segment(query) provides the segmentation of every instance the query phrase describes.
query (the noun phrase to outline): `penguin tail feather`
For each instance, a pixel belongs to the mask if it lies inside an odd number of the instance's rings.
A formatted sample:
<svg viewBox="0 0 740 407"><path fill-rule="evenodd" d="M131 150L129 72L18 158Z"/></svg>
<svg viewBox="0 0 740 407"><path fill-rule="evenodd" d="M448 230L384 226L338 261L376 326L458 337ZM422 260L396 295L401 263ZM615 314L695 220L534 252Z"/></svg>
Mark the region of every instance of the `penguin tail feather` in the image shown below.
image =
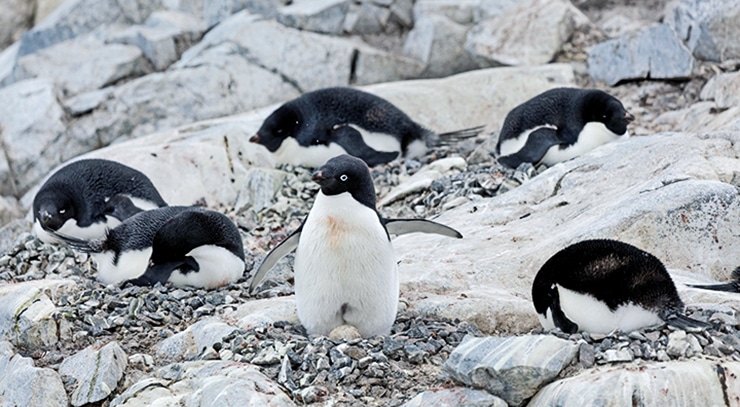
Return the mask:
<svg viewBox="0 0 740 407"><path fill-rule="evenodd" d="M438 135L438 145L449 145L453 143L465 140L471 138L475 137L482 132L485 127L484 124L480 126L466 128L450 132L442 133Z"/></svg>
<svg viewBox="0 0 740 407"><path fill-rule="evenodd" d="M75 250L86 253L98 253L103 251L103 240L86 240L74 237L54 231L49 231L52 235L61 240L70 247Z"/></svg>
<svg viewBox="0 0 740 407"><path fill-rule="evenodd" d="M686 316L682 314L675 313L667 316L664 320L667 324L683 330L709 329L713 327L713 325L709 323L697 320Z"/></svg>
<svg viewBox="0 0 740 407"><path fill-rule="evenodd" d="M700 285L687 285L690 287L709 290L740 293L740 266L735 268L731 275L731 282L718 284Z"/></svg>

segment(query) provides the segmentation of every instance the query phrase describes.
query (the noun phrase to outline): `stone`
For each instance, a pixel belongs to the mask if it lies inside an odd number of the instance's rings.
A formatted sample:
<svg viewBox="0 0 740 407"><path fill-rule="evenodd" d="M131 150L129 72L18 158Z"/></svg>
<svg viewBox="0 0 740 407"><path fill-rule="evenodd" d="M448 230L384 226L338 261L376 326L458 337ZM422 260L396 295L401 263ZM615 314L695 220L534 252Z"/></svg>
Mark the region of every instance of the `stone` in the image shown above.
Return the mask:
<svg viewBox="0 0 740 407"><path fill-rule="evenodd" d="M469 202L446 212L433 220L458 229L465 237L461 239L446 239L436 236L419 234L399 236L393 240L394 249L400 257L399 272L401 296L411 302L421 315L447 315L476 323L483 333L504 332L524 333L538 326L530 300L532 279L544 262L555 253L570 244L584 239L609 237L634 245L655 255L670 269L690 270L696 274L708 276L726 274L740 263L740 243L732 233L740 233L740 194L737 189L737 170L740 166L738 134L702 132L698 134L669 133L633 138L602 146L581 157L555 165L513 190L489 199ZM684 245L686 241L703 242L695 245ZM595 182L609 179L608 183Z"/></svg>
<svg viewBox="0 0 740 407"><path fill-rule="evenodd" d="M18 53L19 56L31 54L50 46L92 31L103 24L120 23L143 23L152 11L160 7L161 0L128 0L124 1L112 0L73 0L65 2L55 9L47 18L23 35Z"/></svg>
<svg viewBox="0 0 740 407"><path fill-rule="evenodd" d="M0 195L11 195L18 196L26 191L58 163L59 158L70 158L80 153L77 143L59 140L59 135L65 132L64 113L57 99L54 85L46 79L33 79L16 83L0 89L0 125L2 129L0 136L5 153L6 165L0 164Z"/></svg>
<svg viewBox="0 0 740 407"><path fill-rule="evenodd" d="M35 406L64 407L68 405L68 398L61 379L55 370L48 368L38 368L34 366L33 359L15 354L12 346L9 342L4 341L0 343L0 394L2 394L2 404L10 406Z"/></svg>
<svg viewBox="0 0 740 407"><path fill-rule="evenodd" d="M190 359L213 347L214 344L222 342L222 338L235 331L237 328L214 318L208 318L199 321L191 325L185 330L170 337L160 342L156 347L156 352L158 356L166 360L183 359Z"/></svg>
<svg viewBox="0 0 740 407"><path fill-rule="evenodd" d="M383 32L388 25L391 17L391 10L384 7L380 7L369 2L362 2L358 4L353 2L344 20L344 31L353 34L375 34Z"/></svg>
<svg viewBox="0 0 740 407"><path fill-rule="evenodd" d="M249 168L245 176L246 180L242 188L239 190L234 208L238 213L248 209L256 213L269 206L272 202L287 176L285 172L278 170L266 168Z"/></svg>
<svg viewBox="0 0 740 407"><path fill-rule="evenodd" d="M667 12L665 20L676 32L696 58L709 61L725 61L740 58L740 44L736 41L740 33L740 0L681 0L673 3Z"/></svg>
<svg viewBox="0 0 740 407"><path fill-rule="evenodd" d="M17 58L17 52L21 43L17 42L0 51L0 87L5 85L11 81L13 69Z"/></svg>
<svg viewBox="0 0 740 407"><path fill-rule="evenodd" d="M386 52L358 42L356 50L356 57L353 74L350 80L353 85L366 85L376 83L395 81L411 78L419 77L424 68L423 64L419 61L413 58L407 57L399 53Z"/></svg>
<svg viewBox="0 0 740 407"><path fill-rule="evenodd" d="M127 365L128 359L125 353L118 343L114 341L102 346L90 346L75 354L65 358L59 367L60 376L74 378L73 384L66 389L70 392L70 405L79 406L100 401L106 398L115 391Z"/></svg>
<svg viewBox="0 0 740 407"><path fill-rule="evenodd" d="M467 32L467 28L443 16L430 15L421 17L415 20L414 28L410 31L404 43L403 51L405 55L418 59L424 63L425 69L417 76L424 77L443 77L477 68L477 64L463 46Z"/></svg>
<svg viewBox="0 0 740 407"><path fill-rule="evenodd" d="M713 100L719 109L728 109L734 107L740 107L740 72L730 72L726 73L721 73L711 77L702 90L700 96L702 100Z"/></svg>
<svg viewBox="0 0 740 407"><path fill-rule="evenodd" d="M500 16L501 15L515 8L520 5L520 2L516 0L479 0L478 5L473 11L473 16L474 22L478 22Z"/></svg>
<svg viewBox="0 0 740 407"><path fill-rule="evenodd" d="M44 78L49 79L55 83L65 97L102 88L122 79L140 76L146 73L144 54L138 47L121 44L106 44L91 35L87 35L72 41L64 41L45 48L32 54L19 57L12 75L14 82L32 78ZM72 54L76 58L68 58Z"/></svg>
<svg viewBox="0 0 740 407"><path fill-rule="evenodd" d="M350 0L305 0L301 1L294 1L290 5L283 7L278 10L276 18L278 22L292 28L327 34L341 34L343 30L345 17L350 6Z"/></svg>
<svg viewBox="0 0 740 407"><path fill-rule="evenodd" d="M723 111L717 111L716 102L698 102L686 108L667 112L662 114L655 119L654 124L670 128L683 132L696 132L726 130L740 130L740 106L736 107L732 107Z"/></svg>
<svg viewBox="0 0 740 407"><path fill-rule="evenodd" d="M10 222L15 219L23 217L23 213L21 205L15 197L4 196L0 196L0 226L4 225Z"/></svg>
<svg viewBox="0 0 740 407"><path fill-rule="evenodd" d="M17 283L0 287L0 340L7 340L17 346L32 350L46 349L55 345L58 340L58 332L57 323L54 317L56 309L51 298L61 295L67 292L74 286L74 282L67 280L32 280L32 281Z"/></svg>
<svg viewBox="0 0 740 407"><path fill-rule="evenodd" d="M38 25L58 7L65 1L63 0L36 0L36 11L34 17L34 25Z"/></svg>
<svg viewBox="0 0 740 407"><path fill-rule="evenodd" d="M226 312L226 317L237 320L236 326L240 329L247 330L259 327L265 327L279 321L286 321L290 323L299 323L296 310L295 299L292 295L285 297L281 297L262 299L256 299L239 305L232 311Z"/></svg>
<svg viewBox="0 0 740 407"><path fill-rule="evenodd" d="M402 407L450 406L465 407L507 407L507 403L503 400L484 391L460 387L434 389L425 391L417 395L409 401L400 406Z"/></svg>
<svg viewBox="0 0 740 407"><path fill-rule="evenodd" d="M203 0L204 17L207 29L210 29L227 19L231 16L243 10L269 18L273 17L278 9L286 4L287 0Z"/></svg>
<svg viewBox="0 0 740 407"><path fill-rule="evenodd" d="M479 6L481 0L464 0L460 1L452 0L418 0L414 3L413 10L413 15L415 26L424 18L435 17L444 17L460 25L471 25L474 21L474 16L475 12Z"/></svg>
<svg viewBox="0 0 740 407"><path fill-rule="evenodd" d="M724 398L728 396L723 391L724 384L720 384L717 370L729 365L736 369L737 362L718 363L702 360L633 365L622 365L612 368L598 368L585 371L575 376L559 380L545 387L532 398L527 407L538 407L560 405L606 404L613 405L662 405L666 406L725 405Z"/></svg>
<svg viewBox="0 0 740 407"><path fill-rule="evenodd" d="M114 34L109 40L110 42L131 45L137 47L152 64L155 70L162 71L178 60L180 55L176 47L175 38L181 32L169 28L149 27L148 26L132 26L120 32Z"/></svg>
<svg viewBox="0 0 740 407"><path fill-rule="evenodd" d="M559 373L576 357L578 346L572 342L547 335L529 335L520 337L507 337L503 338L493 337L476 338L468 336L450 355L442 368L451 376L469 386L484 389L512 405L518 406L535 394L541 387L554 380Z"/></svg>
<svg viewBox="0 0 740 407"><path fill-rule="evenodd" d="M664 23L656 26L635 32L631 32L618 38L612 39L593 46L588 51L589 76L597 80L603 81L612 86L622 81L644 79L686 79L691 75L694 65L694 60L689 50L680 40L669 26Z"/></svg>
<svg viewBox="0 0 740 407"><path fill-rule="evenodd" d="M0 50L1 50L20 39L21 34L33 26L34 3L26 0L4 0L2 3L2 13L0 13Z"/></svg>
<svg viewBox="0 0 740 407"><path fill-rule="evenodd" d="M464 48L476 59L480 67L498 66L502 65L521 66L541 65L552 61L563 45L571 36L578 22L586 19L570 2L563 0L550 1L546 0L532 0L517 8L503 13L496 17L480 22L468 32Z"/></svg>

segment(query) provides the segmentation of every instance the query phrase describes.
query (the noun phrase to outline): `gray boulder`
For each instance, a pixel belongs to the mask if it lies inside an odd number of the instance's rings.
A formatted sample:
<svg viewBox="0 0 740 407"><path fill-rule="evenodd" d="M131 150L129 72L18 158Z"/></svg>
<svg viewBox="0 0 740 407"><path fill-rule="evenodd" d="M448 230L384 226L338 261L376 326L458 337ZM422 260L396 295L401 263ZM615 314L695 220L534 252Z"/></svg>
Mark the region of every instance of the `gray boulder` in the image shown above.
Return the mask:
<svg viewBox="0 0 740 407"><path fill-rule="evenodd" d="M101 25L115 23L143 23L154 10L161 8L161 0L68 0L52 12L47 18L23 35L18 53L19 56L24 56L58 43L92 31Z"/></svg>
<svg viewBox="0 0 740 407"><path fill-rule="evenodd" d="M0 400L3 406L30 406L67 407L68 399L61 378L52 368L38 368L34 366L33 359L15 353L11 344L7 342L0 342Z"/></svg>
<svg viewBox="0 0 740 407"><path fill-rule="evenodd" d="M479 6L480 0L418 0L414 3L413 12L415 26L421 19L433 16L443 16L453 21L458 24L465 25L471 25L474 21L474 16L475 12Z"/></svg>
<svg viewBox="0 0 740 407"><path fill-rule="evenodd" d="M207 30L214 27L231 16L245 9L250 13L261 15L267 18L273 17L278 9L288 3L288 0L203 0L203 17L206 23Z"/></svg>
<svg viewBox="0 0 740 407"><path fill-rule="evenodd" d="M667 13L666 21L676 32L696 58L709 61L725 61L740 58L740 44L738 40L740 36L740 0L681 0L674 3Z"/></svg>
<svg viewBox="0 0 740 407"><path fill-rule="evenodd" d="M416 19L414 27L409 33L405 41L403 50L404 54L422 61L425 67L419 75L421 77L441 77L478 68L477 64L463 46L468 28L443 16L431 14Z"/></svg>
<svg viewBox="0 0 740 407"><path fill-rule="evenodd" d="M719 363L702 360L634 365L621 365L617 367L592 369L571 377L557 381L543 388L529 403L528 407L596 405L692 406L715 406L726 405L726 389L737 389L737 380L733 376L740 368L738 362L725 362Z"/></svg>
<svg viewBox="0 0 740 407"><path fill-rule="evenodd" d="M0 51L21 38L21 34L33 26L34 2L25 0L2 0L0 3L0 8L2 11L0 14Z"/></svg>
<svg viewBox="0 0 740 407"><path fill-rule="evenodd" d="M238 329L217 319L213 318L199 321L190 326L184 331L165 339L156 346L157 351L157 355L165 360L172 360L176 359L185 360L193 358L197 356L207 349L212 348L214 344L221 343L223 337Z"/></svg>
<svg viewBox="0 0 740 407"><path fill-rule="evenodd" d="M428 390L419 394L409 401L400 406L402 407L450 406L463 407L507 407L508 405L505 401L484 391L461 387L455 388L448 388Z"/></svg>
<svg viewBox="0 0 740 407"><path fill-rule="evenodd" d="M350 6L350 0L322 0L318 1L314 0L295 1L289 5L278 10L276 18L278 22L293 28L327 34L341 34L343 31L345 18Z"/></svg>
<svg viewBox="0 0 740 407"><path fill-rule="evenodd" d="M700 96L704 100L713 100L719 109L728 109L734 107L740 107L740 72L729 72L727 73L721 73L712 77L706 84L702 90Z"/></svg>
<svg viewBox="0 0 740 407"><path fill-rule="evenodd" d="M60 365L58 371L61 376L74 379L68 382L68 389L70 393L70 405L75 406L80 406L100 401L106 398L115 391L127 365L128 359L126 354L117 342L110 342L103 347L90 346L75 354L64 359Z"/></svg>
<svg viewBox="0 0 740 407"><path fill-rule="evenodd" d="M478 23L468 32L465 44L465 48L478 62L481 67L507 65L540 65L552 61L563 45L572 35L577 23L587 20L569 1L563 0L550 1L544 0L532 0L514 9L508 10L493 18Z"/></svg>
<svg viewBox="0 0 740 407"><path fill-rule="evenodd" d="M17 57L17 52L21 42L17 42L6 48L0 52L0 87L2 87L5 82L10 80Z"/></svg>
<svg viewBox="0 0 740 407"><path fill-rule="evenodd" d="M694 65L694 59L690 52L667 24L661 24L654 27L635 32L595 45L588 50L589 75L594 79L603 81L610 85L614 85L624 80L647 79L685 79L691 76Z"/></svg>
<svg viewBox="0 0 740 407"><path fill-rule="evenodd" d="M450 355L444 366L444 370L454 378L469 386L484 389L506 401L509 405L518 406L537 392L541 387L550 382L575 358L578 348L573 342L546 335L499 338L495 337L477 338L468 336Z"/></svg>

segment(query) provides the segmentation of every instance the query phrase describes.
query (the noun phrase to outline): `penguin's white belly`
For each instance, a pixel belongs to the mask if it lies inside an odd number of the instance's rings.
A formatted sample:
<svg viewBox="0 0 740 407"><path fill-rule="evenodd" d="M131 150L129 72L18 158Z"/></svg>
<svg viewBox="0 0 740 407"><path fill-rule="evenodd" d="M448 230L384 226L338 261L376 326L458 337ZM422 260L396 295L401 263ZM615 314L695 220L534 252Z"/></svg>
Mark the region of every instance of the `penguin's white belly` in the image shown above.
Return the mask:
<svg viewBox="0 0 740 407"><path fill-rule="evenodd" d="M376 132L372 132L353 124L347 124L360 133L364 142L372 149L379 152L401 152L401 143L397 137L384 133Z"/></svg>
<svg viewBox="0 0 740 407"><path fill-rule="evenodd" d="M134 250L122 252L119 256L117 263L113 264L114 254L111 250L100 253L93 253L92 256L97 265L98 277L99 281L105 284L115 284L139 277L145 272L148 266L152 251L152 247L142 250Z"/></svg>
<svg viewBox="0 0 740 407"><path fill-rule="evenodd" d="M68 219L56 232L63 235L85 240L92 240L99 239L105 236L107 230L115 227L121 223L118 219L110 216L106 216L106 222L98 222L86 227L82 227L78 226L77 221L73 218ZM42 241L46 243L60 243L61 241L42 228L38 220L34 220L33 233Z"/></svg>
<svg viewBox="0 0 740 407"><path fill-rule="evenodd" d="M330 331L340 325L347 324L355 326L363 337L388 334L395 319L398 305L399 287L396 259L390 241L374 210L357 203L348 192L333 197L319 193L302 230L295 258L295 284L297 311L300 320L310 334L328 335Z"/></svg>
<svg viewBox="0 0 740 407"><path fill-rule="evenodd" d="M501 157L514 154L521 150L525 145L528 139L530 134L539 129L544 128L557 129L557 126L548 124L534 127L530 129L526 130L519 134L516 138L512 138L502 141L499 147L499 153Z"/></svg>
<svg viewBox="0 0 740 407"><path fill-rule="evenodd" d="M347 153L345 149L335 143L331 143L327 146L323 145L307 146L309 147L299 145L297 141L291 137L287 137L281 144L274 154L278 163L314 167L319 167L325 164L331 158Z"/></svg>
<svg viewBox="0 0 740 407"><path fill-rule="evenodd" d="M589 295L579 293L560 286L556 285L558 291L561 308L566 317L578 325L580 331L584 332L605 334L618 329L626 333L645 327L664 323L656 313L634 304L629 303L619 307L613 311L604 303ZM542 324L545 329L551 329L555 327L549 308L546 316L538 315Z"/></svg>
<svg viewBox="0 0 740 407"><path fill-rule="evenodd" d="M601 145L623 138L629 137L628 131L622 135L618 135L609 130L602 122L589 122L584 127L579 134L578 139L575 143L563 149L558 145L551 147L542 158L541 163L550 166L568 160L586 153Z"/></svg>
<svg viewBox="0 0 740 407"><path fill-rule="evenodd" d="M198 263L199 271L190 271L184 274L177 270L173 271L168 280L175 286L179 287L192 286L190 287L217 288L235 282L242 276L245 266L244 262L238 257L229 251L219 246L213 245L205 245L194 248L185 256L191 256Z"/></svg>

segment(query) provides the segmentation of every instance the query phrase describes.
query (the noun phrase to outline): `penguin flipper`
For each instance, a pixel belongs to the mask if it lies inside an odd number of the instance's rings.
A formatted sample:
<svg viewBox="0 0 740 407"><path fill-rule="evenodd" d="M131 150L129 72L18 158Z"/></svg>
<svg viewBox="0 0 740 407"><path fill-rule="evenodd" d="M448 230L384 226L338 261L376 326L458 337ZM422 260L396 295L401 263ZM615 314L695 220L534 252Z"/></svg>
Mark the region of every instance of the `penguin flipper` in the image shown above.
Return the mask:
<svg viewBox="0 0 740 407"><path fill-rule="evenodd" d="M530 133L524 146L516 153L504 156L498 158L498 162L504 165L516 169L521 163L530 163L535 164L542 160L542 159L551 147L561 144L562 140L558 136L557 130L549 127L542 127Z"/></svg>
<svg viewBox="0 0 740 407"><path fill-rule="evenodd" d="M103 214L111 216L121 221L122 221L138 213L144 211L135 205L130 197L124 194L118 194L113 196L106 202Z"/></svg>
<svg viewBox="0 0 740 407"><path fill-rule="evenodd" d="M355 129L349 126L341 126L332 133L331 142L335 143L343 148L348 154L359 158L366 162L367 165L371 167L377 165L387 163L396 159L400 155L398 151L384 152L386 151L378 151L367 145L362 137L361 133Z"/></svg>
<svg viewBox="0 0 740 407"><path fill-rule="evenodd" d="M482 132L486 125L481 125L479 126L471 127L449 132L442 133L438 135L438 140L437 145L442 146L446 146L456 142L462 141L476 136Z"/></svg>
<svg viewBox="0 0 740 407"><path fill-rule="evenodd" d="M550 293L552 300L550 307L552 317L554 325L558 328L563 332L571 334L578 332L579 326L568 318L564 313L559 302L559 295L557 288L553 288Z"/></svg>
<svg viewBox="0 0 740 407"><path fill-rule="evenodd" d="M44 229L53 236L64 242L66 244L73 249L85 253L98 253L102 252L104 248L103 245L107 237L101 240L85 240L74 237L49 229Z"/></svg>
<svg viewBox="0 0 740 407"><path fill-rule="evenodd" d="M708 329L713 327L713 325L709 323L697 320L678 313L674 313L662 318L667 324L683 330L697 329Z"/></svg>
<svg viewBox="0 0 740 407"><path fill-rule="evenodd" d="M254 289L260 284L267 274L275 265L280 259L292 251L298 246L301 230L299 228L284 240L277 246L271 250L263 260L253 278L249 289L250 293L254 292Z"/></svg>
<svg viewBox="0 0 740 407"><path fill-rule="evenodd" d="M463 238L462 234L456 230L448 226L439 223L424 219L384 219L384 224L388 233L395 235L400 235L417 232L437 234L454 238Z"/></svg>
<svg viewBox="0 0 740 407"><path fill-rule="evenodd" d="M197 262L192 256L186 256L185 258L179 261L170 262L159 264L149 266L145 272L140 276L134 279L126 280L130 283L139 286L152 286L158 283L164 284L167 283L173 271L178 270L180 273L185 274L192 272L198 272L200 268Z"/></svg>
<svg viewBox="0 0 740 407"><path fill-rule="evenodd" d="M719 284L703 285L693 285L689 284L688 287L696 288L708 290L728 292L740 293L740 283L736 282L732 282L728 283Z"/></svg>

